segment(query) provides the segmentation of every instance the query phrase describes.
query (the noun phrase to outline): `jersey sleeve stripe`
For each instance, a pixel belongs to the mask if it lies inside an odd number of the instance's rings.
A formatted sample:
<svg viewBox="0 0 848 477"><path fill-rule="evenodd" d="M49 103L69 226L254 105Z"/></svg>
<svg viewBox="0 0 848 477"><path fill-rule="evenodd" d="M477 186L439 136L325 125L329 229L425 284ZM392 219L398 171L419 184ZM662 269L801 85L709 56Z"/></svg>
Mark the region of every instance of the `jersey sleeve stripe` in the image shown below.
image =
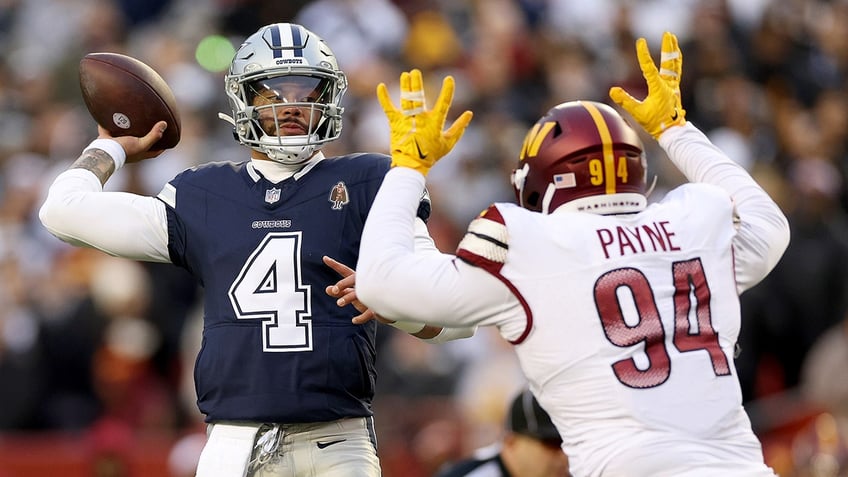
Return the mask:
<svg viewBox="0 0 848 477"><path fill-rule="evenodd" d="M159 199L172 208L176 208L176 189L171 183L167 183L163 188L158 195Z"/></svg>
<svg viewBox="0 0 848 477"><path fill-rule="evenodd" d="M508 240L508 233L505 221L497 206L493 204L470 223L467 232L458 245L456 256L468 264L481 268L497 278L506 285L521 304L526 316L526 321L524 330L518 338L508 341L514 345L522 343L530 333L533 327L533 316L532 311L524 297L511 281L502 275L501 271L506 262L509 249Z"/></svg>
<svg viewBox="0 0 848 477"><path fill-rule="evenodd" d="M492 220L484 214L472 221L469 226L466 234L460 242L457 251L457 255L471 254L479 257L486 262L492 262L485 268L494 267L497 271L505 263L508 250L506 226L502 222Z"/></svg>
<svg viewBox="0 0 848 477"><path fill-rule="evenodd" d="M504 264L503 262L497 262L471 252L460 247L457 253L457 257L469 264L482 268L493 275L508 287L512 293L519 301L525 313L526 319L524 332L517 338L508 342L514 345L522 344L533 328L533 313L527 301L521 293L512 282L501 274L501 270Z"/></svg>
<svg viewBox="0 0 848 477"><path fill-rule="evenodd" d="M460 242L458 248L458 254L465 252L472 254L501 265L505 262L508 249L504 244L490 237L469 232L463 238Z"/></svg>

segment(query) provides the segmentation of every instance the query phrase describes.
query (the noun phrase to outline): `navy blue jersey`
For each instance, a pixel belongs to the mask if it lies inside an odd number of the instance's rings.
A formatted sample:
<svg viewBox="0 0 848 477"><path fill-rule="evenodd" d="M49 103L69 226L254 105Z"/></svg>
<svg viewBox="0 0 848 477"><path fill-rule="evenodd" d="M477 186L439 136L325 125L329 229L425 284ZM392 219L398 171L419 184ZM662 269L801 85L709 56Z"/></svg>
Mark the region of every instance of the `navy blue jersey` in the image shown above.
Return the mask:
<svg viewBox="0 0 848 477"><path fill-rule="evenodd" d="M199 408L209 422L223 420L294 423L323 421L370 415L375 383L375 322L354 326L350 319L357 313L351 305L341 309L323 290L341 277L321 261L325 254L353 267L357 261L361 234L370 206L390 165L390 157L378 154L353 154L321 160L304 176L272 184L246 163L209 163L182 172L169 183L175 188L175 207L168 206L169 251L172 262L190 271L204 287L204 322L202 346L196 362L195 379Z"/></svg>

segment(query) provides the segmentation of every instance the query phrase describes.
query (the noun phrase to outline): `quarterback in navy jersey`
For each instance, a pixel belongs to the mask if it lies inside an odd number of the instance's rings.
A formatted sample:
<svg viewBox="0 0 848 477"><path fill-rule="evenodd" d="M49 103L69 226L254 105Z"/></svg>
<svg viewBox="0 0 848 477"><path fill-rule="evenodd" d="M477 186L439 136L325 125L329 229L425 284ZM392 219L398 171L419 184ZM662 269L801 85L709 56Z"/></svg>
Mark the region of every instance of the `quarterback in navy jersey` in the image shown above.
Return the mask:
<svg viewBox="0 0 848 477"><path fill-rule="evenodd" d="M375 323L362 319L372 314L356 298L352 266L357 264L360 238L368 212L392 160L387 154L361 153L325 158L320 147L338 138L342 128L342 99L348 82L324 40L298 24L269 24L247 38L236 53L224 81L232 115L219 115L233 126L235 138L250 149L250 157L224 162L210 162L184 171L167 183L156 198L103 190L104 183L125 163L151 158L162 152L149 150L168 126L161 121L145 137L111 137L103 128L77 161L54 180L39 215L49 232L71 244L96 248L112 255L143 261L169 262L188 270L204 288L203 338L194 373L199 409L206 416L208 438L198 465L197 476L380 476L371 404L375 387ZM472 336L476 327L444 328L395 321L393 325L419 338L439 342ZM415 247L422 253L438 253L425 227L430 204L422 187ZM325 293L342 276L351 285Z"/></svg>

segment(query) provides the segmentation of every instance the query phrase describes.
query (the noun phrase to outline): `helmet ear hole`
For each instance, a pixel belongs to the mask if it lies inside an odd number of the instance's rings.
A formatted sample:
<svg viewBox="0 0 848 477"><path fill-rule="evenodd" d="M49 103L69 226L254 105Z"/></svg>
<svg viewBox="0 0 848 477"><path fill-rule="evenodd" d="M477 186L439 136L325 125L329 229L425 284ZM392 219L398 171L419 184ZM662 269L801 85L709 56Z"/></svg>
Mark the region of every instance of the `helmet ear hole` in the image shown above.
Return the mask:
<svg viewBox="0 0 848 477"><path fill-rule="evenodd" d="M526 202L528 206L535 208L538 208L539 204L540 195L539 193L535 191L528 195Z"/></svg>
<svg viewBox="0 0 848 477"><path fill-rule="evenodd" d="M558 138L563 132L562 126L560 122L556 122L553 129L552 133L552 137L554 138Z"/></svg>

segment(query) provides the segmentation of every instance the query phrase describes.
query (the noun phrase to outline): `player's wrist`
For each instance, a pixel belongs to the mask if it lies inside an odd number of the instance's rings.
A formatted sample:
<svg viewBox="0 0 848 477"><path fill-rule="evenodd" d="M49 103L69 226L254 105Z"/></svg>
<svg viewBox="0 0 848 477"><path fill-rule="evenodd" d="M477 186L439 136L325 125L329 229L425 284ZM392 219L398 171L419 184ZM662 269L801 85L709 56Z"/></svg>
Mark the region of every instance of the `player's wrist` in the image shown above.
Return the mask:
<svg viewBox="0 0 848 477"><path fill-rule="evenodd" d="M109 138L97 138L90 143L84 150L83 152L90 149L100 149L107 153L113 160L115 164L115 170L116 172L125 164L127 156L125 151L119 143L113 139Z"/></svg>
<svg viewBox="0 0 848 477"><path fill-rule="evenodd" d="M666 127L659 132L655 137L658 142L662 136L666 135L666 133L680 127L684 127L688 123L684 118L684 120L676 122Z"/></svg>
<svg viewBox="0 0 848 477"><path fill-rule="evenodd" d="M402 167L412 169L419 172L426 177L431 166L423 164L419 159L413 158L408 155L397 152L394 152L391 157L392 158L391 165L393 167Z"/></svg>

